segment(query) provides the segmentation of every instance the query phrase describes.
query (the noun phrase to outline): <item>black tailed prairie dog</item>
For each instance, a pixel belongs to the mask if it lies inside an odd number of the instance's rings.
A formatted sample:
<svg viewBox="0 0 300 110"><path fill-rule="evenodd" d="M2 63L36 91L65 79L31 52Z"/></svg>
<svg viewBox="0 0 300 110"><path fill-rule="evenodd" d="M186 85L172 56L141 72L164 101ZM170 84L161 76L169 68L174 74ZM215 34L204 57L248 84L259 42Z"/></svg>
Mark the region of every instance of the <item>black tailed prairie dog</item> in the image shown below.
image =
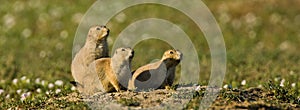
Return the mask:
<svg viewBox="0 0 300 110"><path fill-rule="evenodd" d="M128 89L133 90L138 90L138 91L151 89L164 88L168 89L173 83L175 76L175 71L176 67L180 62L180 61L182 58L182 54L180 51L176 50L168 50L166 51L165 51L163 56L161 60L153 63L148 64L139 68L135 71L131 72L134 74L129 82L129 84Z"/></svg>
<svg viewBox="0 0 300 110"><path fill-rule="evenodd" d="M92 71L88 70L89 67L92 62L99 58L108 57L108 51L107 38L109 34L109 29L105 26L95 25L90 28L84 45L75 56L73 60L71 65L71 69L72 75L75 80L77 89L81 92L86 92L85 88L86 89L93 85L91 81L92 78L97 77L97 74Z"/></svg>
<svg viewBox="0 0 300 110"><path fill-rule="evenodd" d="M118 48L115 52L112 58L104 58L98 59L95 61L96 69L97 73L104 90L104 92L107 92L120 91L122 87L127 87L128 85L128 81L130 80L131 76L131 61L134 55L134 51L130 48Z"/></svg>

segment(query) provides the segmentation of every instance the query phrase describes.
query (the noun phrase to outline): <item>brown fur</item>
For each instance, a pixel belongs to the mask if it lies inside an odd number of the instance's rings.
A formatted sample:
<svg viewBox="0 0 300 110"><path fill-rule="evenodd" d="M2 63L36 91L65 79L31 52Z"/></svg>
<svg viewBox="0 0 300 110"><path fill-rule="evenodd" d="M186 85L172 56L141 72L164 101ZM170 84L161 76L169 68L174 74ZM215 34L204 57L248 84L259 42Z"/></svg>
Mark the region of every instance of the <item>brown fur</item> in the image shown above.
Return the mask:
<svg viewBox="0 0 300 110"><path fill-rule="evenodd" d="M182 58L182 53L178 51L174 50L167 50L164 54L161 60L150 64L148 64L139 68L135 71L134 70L133 75L130 81L129 80L129 84L128 88L132 90L136 89L139 90L147 89L152 88L156 89L157 88L167 88L172 85L175 77L175 71L176 67L179 63ZM136 81L142 82L146 85L140 86L142 85L135 85L139 82ZM149 81L150 82L145 82L145 81ZM150 79L151 77L151 81Z"/></svg>
<svg viewBox="0 0 300 110"><path fill-rule="evenodd" d="M99 59L95 61L96 66L96 70L100 81L103 87L104 92L109 92L118 91L118 93L121 89L121 87L127 87L128 84L126 84L129 80L131 73L131 59L133 58L133 54L134 54L133 50L129 48L118 48L112 58L105 58Z"/></svg>
<svg viewBox="0 0 300 110"><path fill-rule="evenodd" d="M86 38L86 41L84 45L75 56L73 60L71 65L71 69L72 75L76 82L78 83L77 88L80 92L90 92L95 90L90 90L90 88L94 88L94 83L98 84L97 80L93 79L96 75L95 71L89 70L90 65L95 59L99 58L108 57L108 52L107 39L109 32L109 28L108 30L105 26L101 26L97 25L96 26L92 26L89 30L88 34Z"/></svg>

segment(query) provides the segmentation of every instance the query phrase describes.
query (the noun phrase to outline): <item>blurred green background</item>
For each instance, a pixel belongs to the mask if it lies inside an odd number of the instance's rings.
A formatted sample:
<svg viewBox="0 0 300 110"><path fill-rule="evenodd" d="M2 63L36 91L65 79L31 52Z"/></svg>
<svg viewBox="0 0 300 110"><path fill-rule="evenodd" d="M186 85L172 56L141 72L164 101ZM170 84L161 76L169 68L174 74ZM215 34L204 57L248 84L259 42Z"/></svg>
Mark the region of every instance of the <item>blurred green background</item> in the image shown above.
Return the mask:
<svg viewBox="0 0 300 110"><path fill-rule="evenodd" d="M300 0L288 0L284 1L280 0L237 0L215 1L204 0L204 2L212 12L220 26L223 33L227 51L227 71L224 83L237 87L242 80L247 80L248 86L257 86L261 83L275 78L284 79L299 86L300 75L300 71L299 67L300 63L300 6L299 8ZM40 78L50 80L55 80L60 79L66 81L73 80L71 75L70 68L72 57L72 51L73 41L77 27L85 13L95 0L89 1L79 0L75 1L69 0L56 0L52 1L34 0L17 0L7 1L1 0L0 9L0 80L11 80L25 75L30 78ZM110 47L118 34L128 25L132 22L147 16L156 17L162 17L171 21L180 26L189 35L195 46L199 55L201 72L200 73L200 83L206 84L209 78L211 63L209 48L203 34L192 21L185 16L169 8L156 5L142 5L138 7L132 7L119 14L124 20L117 19L121 17L117 15L106 25L111 29L111 36L109 37ZM133 61L133 70L138 67L155 59L160 59L164 51L171 47L164 42L157 40L148 40L142 42L135 47L136 55Z"/></svg>

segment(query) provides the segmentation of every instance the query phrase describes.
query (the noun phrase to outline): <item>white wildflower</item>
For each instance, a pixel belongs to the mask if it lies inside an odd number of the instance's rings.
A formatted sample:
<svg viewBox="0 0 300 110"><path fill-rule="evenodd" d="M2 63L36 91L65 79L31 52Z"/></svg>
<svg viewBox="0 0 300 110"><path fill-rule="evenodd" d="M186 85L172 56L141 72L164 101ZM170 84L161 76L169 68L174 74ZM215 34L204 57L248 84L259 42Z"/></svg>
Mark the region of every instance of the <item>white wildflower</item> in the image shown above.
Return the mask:
<svg viewBox="0 0 300 110"><path fill-rule="evenodd" d="M61 89L56 89L55 93L57 94L61 92Z"/></svg>
<svg viewBox="0 0 300 110"><path fill-rule="evenodd" d="M257 23L257 18L255 14L251 12L250 12L245 15L245 19L246 23L251 24L251 28L252 27L254 27L252 25L256 25Z"/></svg>
<svg viewBox="0 0 300 110"><path fill-rule="evenodd" d="M13 81L13 85L14 83L16 85L18 81L18 79L13 79L12 83Z"/></svg>
<svg viewBox="0 0 300 110"><path fill-rule="evenodd" d="M29 29L27 28L22 31L22 35L26 38L30 37L32 35L32 31Z"/></svg>
<svg viewBox="0 0 300 110"><path fill-rule="evenodd" d="M228 87L228 85L226 84L222 87L225 89L229 88Z"/></svg>
<svg viewBox="0 0 300 110"><path fill-rule="evenodd" d="M199 91L201 89L200 86L198 86L194 89L197 91Z"/></svg>
<svg viewBox="0 0 300 110"><path fill-rule="evenodd" d="M22 101L26 99L26 97L21 96L20 100Z"/></svg>
<svg viewBox="0 0 300 110"><path fill-rule="evenodd" d="M220 22L224 24L229 22L231 20L231 16L227 13L222 13L219 18Z"/></svg>
<svg viewBox="0 0 300 110"><path fill-rule="evenodd" d="M63 43L57 43L56 45L56 49L61 50L65 47L64 46Z"/></svg>
<svg viewBox="0 0 300 110"><path fill-rule="evenodd" d="M27 95L30 96L31 94L31 92L27 92Z"/></svg>
<svg viewBox="0 0 300 110"><path fill-rule="evenodd" d="M246 85L246 80L242 80L241 85Z"/></svg>
<svg viewBox="0 0 300 110"><path fill-rule="evenodd" d="M292 83L291 85L292 87L296 87L296 83Z"/></svg>
<svg viewBox="0 0 300 110"><path fill-rule="evenodd" d="M41 93L41 89L39 87L36 91L36 92Z"/></svg>
<svg viewBox="0 0 300 110"><path fill-rule="evenodd" d="M19 88L16 92L19 94L22 92L21 88L20 90Z"/></svg>
<svg viewBox="0 0 300 110"><path fill-rule="evenodd" d="M36 84L40 84L41 83L40 78L37 78L35 81Z"/></svg>
<svg viewBox="0 0 300 110"><path fill-rule="evenodd" d="M76 88L77 87L73 86L71 88L72 91L76 90Z"/></svg>
<svg viewBox="0 0 300 110"><path fill-rule="evenodd" d="M289 75L290 73L290 75L294 75L294 71L290 71Z"/></svg>
<svg viewBox="0 0 300 110"><path fill-rule="evenodd" d="M47 53L45 51L41 51L39 55L42 59L43 58L46 57Z"/></svg>
<svg viewBox="0 0 300 110"><path fill-rule="evenodd" d="M0 95L5 91L2 89L0 89Z"/></svg>
<svg viewBox="0 0 300 110"><path fill-rule="evenodd" d="M263 87L260 83L258 86L258 88L262 88Z"/></svg>
<svg viewBox="0 0 300 110"><path fill-rule="evenodd" d="M43 79L41 82L42 85L45 85L45 81Z"/></svg>
<svg viewBox="0 0 300 110"><path fill-rule="evenodd" d="M4 23L3 23L5 27L5 28L10 29L15 26L16 22L16 20L14 16L11 14L9 13L3 16Z"/></svg>
<svg viewBox="0 0 300 110"><path fill-rule="evenodd" d="M51 93L48 91L44 92L48 95Z"/></svg>
<svg viewBox="0 0 300 110"><path fill-rule="evenodd" d="M279 45L279 49L283 51L288 49L292 47L289 41L285 41L283 42Z"/></svg>
<svg viewBox="0 0 300 110"><path fill-rule="evenodd" d="M85 15L81 13L77 13L72 16L72 21L75 23L79 24L81 20L81 18Z"/></svg>
<svg viewBox="0 0 300 110"><path fill-rule="evenodd" d="M27 78L26 83L30 83L30 79L28 79Z"/></svg>
<svg viewBox="0 0 300 110"><path fill-rule="evenodd" d="M282 16L280 14L276 13L272 13L270 16L269 21L273 24L277 24L280 20L281 22Z"/></svg>
<svg viewBox="0 0 300 110"><path fill-rule="evenodd" d="M54 87L54 84L50 83L49 82L48 87L50 89Z"/></svg>
<svg viewBox="0 0 300 110"><path fill-rule="evenodd" d="M22 76L21 79L22 81L26 80L26 76Z"/></svg>
<svg viewBox="0 0 300 110"><path fill-rule="evenodd" d="M60 34L61 38L66 39L68 36L68 32L65 30L63 30L63 32L62 30Z"/></svg>
<svg viewBox="0 0 300 110"><path fill-rule="evenodd" d="M285 79L282 79L280 83L280 86L283 87L284 87L284 85Z"/></svg>
<svg viewBox="0 0 300 110"><path fill-rule="evenodd" d="M21 101L25 100L27 97L31 95L31 92L26 92L28 93L23 93L21 96Z"/></svg>
<svg viewBox="0 0 300 110"><path fill-rule="evenodd" d="M6 99L10 98L10 94L7 94L5 98L8 98Z"/></svg>
<svg viewBox="0 0 300 110"><path fill-rule="evenodd" d="M60 86L64 85L63 84L63 81L61 80L57 80L56 82L55 80L55 85Z"/></svg>

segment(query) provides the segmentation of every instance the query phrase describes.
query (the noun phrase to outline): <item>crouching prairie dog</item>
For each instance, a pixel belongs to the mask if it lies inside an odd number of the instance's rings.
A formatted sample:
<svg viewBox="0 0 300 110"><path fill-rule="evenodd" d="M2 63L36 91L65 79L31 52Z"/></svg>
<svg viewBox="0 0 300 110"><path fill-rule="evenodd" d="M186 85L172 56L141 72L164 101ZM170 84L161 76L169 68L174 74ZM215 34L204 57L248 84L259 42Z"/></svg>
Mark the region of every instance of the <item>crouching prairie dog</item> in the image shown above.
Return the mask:
<svg viewBox="0 0 300 110"><path fill-rule="evenodd" d="M148 64L139 68L135 71L132 72L132 77L129 83L128 89L132 90L136 90L138 91L151 89L164 88L169 88L173 83L175 76L175 71L176 67L180 62L180 61L182 58L182 54L180 51L176 50L169 50L165 51L163 56L161 60L153 63Z"/></svg>
<svg viewBox="0 0 300 110"><path fill-rule="evenodd" d="M84 45L75 56L73 60L71 65L71 69L72 75L75 81L75 85L79 91L80 92L84 92L90 88L94 88L95 87L89 87L96 85L91 83L95 83L96 82L91 82L94 77L98 75L89 70L89 67L92 62L99 58L108 57L108 51L107 38L109 34L109 29L104 26L96 25L91 27L90 27L89 31L87 35L86 40Z"/></svg>
<svg viewBox="0 0 300 110"><path fill-rule="evenodd" d="M128 81L130 80L131 76L131 62L134 55L134 51L130 48L117 48L113 56L110 58L105 58L97 59L95 62L96 67L96 71L98 75L100 81L103 87L104 92L111 92L116 91L120 92L121 88L129 86L128 85Z"/></svg>

